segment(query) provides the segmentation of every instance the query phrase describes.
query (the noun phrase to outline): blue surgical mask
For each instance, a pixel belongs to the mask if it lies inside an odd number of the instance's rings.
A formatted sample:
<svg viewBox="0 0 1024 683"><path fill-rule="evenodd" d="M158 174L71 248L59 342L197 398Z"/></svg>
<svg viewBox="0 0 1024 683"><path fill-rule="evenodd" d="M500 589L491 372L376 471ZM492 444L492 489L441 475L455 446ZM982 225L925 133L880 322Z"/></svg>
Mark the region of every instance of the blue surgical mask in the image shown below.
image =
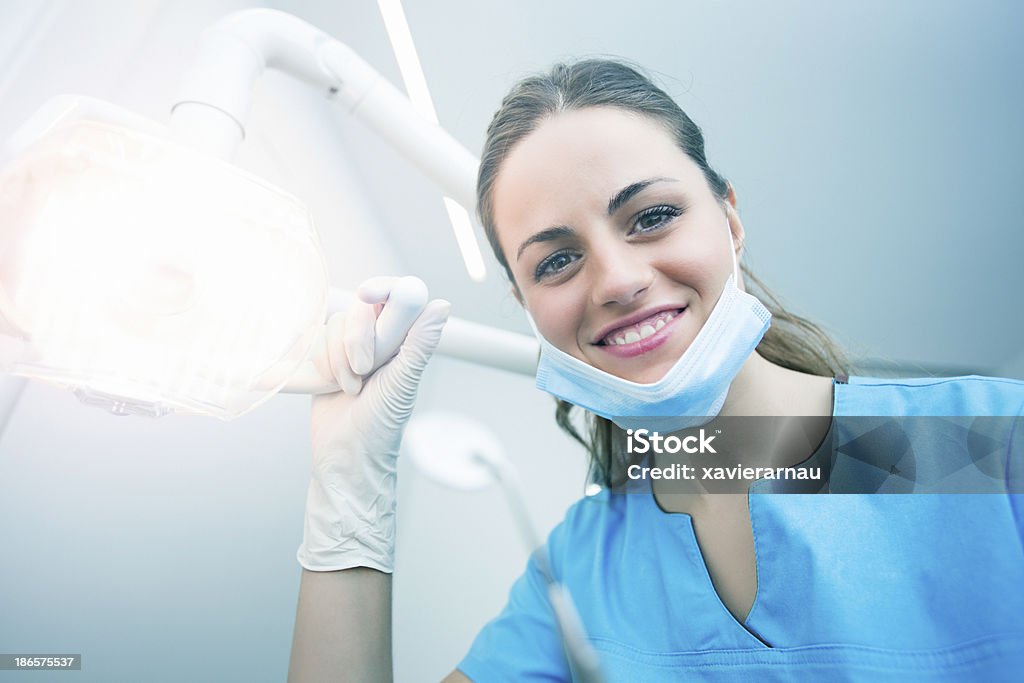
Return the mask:
<svg viewBox="0 0 1024 683"><path fill-rule="evenodd" d="M665 376L653 383L643 384L626 380L596 368L556 348L540 334L531 316L527 316L541 347L536 384L539 389L612 421L623 429L645 428L663 433L703 425L719 414L731 383L770 325L771 314L758 299L737 288L738 268L730 229L726 222L734 268L713 310L694 340Z"/></svg>

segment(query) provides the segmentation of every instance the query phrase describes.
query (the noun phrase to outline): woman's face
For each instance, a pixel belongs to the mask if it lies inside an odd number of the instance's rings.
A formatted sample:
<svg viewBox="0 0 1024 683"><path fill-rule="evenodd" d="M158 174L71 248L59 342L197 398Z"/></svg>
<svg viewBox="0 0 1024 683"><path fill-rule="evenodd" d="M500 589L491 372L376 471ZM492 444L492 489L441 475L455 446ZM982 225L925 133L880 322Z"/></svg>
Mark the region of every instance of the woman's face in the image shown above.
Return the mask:
<svg viewBox="0 0 1024 683"><path fill-rule="evenodd" d="M509 263L523 303L543 337L559 349L599 369L633 382L648 383L660 380L691 343L715 305L733 268L727 218L737 245L742 242L742 227L734 211L713 195L700 169L677 145L667 129L652 118L609 107L594 107L558 114L546 120L512 149L500 168L493 190L494 220L499 241Z"/></svg>

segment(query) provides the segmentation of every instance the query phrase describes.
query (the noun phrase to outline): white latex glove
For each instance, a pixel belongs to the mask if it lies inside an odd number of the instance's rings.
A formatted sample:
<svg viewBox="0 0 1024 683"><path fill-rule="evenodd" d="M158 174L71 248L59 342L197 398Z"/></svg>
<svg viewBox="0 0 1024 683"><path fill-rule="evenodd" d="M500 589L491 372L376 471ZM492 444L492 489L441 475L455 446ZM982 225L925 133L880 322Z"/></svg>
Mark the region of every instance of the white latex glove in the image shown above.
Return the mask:
<svg viewBox="0 0 1024 683"><path fill-rule="evenodd" d="M330 571L362 566L393 572L396 492L396 463L403 430L413 408L420 378L440 338L451 305L445 300L427 301L427 287L416 277L380 277L367 280L357 290L358 301L344 313L333 314L325 328L326 351L316 362L321 372L335 377L342 391L313 397L311 420L313 467L307 498L303 541L296 554L300 564L310 571Z"/></svg>

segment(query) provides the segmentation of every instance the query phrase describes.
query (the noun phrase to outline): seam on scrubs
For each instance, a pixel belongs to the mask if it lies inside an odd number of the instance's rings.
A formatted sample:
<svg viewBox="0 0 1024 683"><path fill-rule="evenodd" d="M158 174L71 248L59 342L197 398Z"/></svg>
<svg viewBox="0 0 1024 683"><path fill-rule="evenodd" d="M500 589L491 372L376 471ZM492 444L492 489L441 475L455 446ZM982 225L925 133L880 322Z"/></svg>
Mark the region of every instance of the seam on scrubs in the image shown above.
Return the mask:
<svg viewBox="0 0 1024 683"><path fill-rule="evenodd" d="M767 642L759 632L749 626L751 620L759 605L762 588L760 572L760 553L758 545L758 534L757 525L755 521L754 509L751 503L751 493L748 487L747 499L748 511L748 516L750 520L755 558L755 595L750 608L744 620L741 625L769 648L773 647L772 644Z"/></svg>
<svg viewBox="0 0 1024 683"><path fill-rule="evenodd" d="M1004 477L1007 486L1009 503L1014 521L1018 528L1018 533L1021 543L1022 552L1024 552L1024 525L1022 521L1024 517L1024 511L1017 506L1024 497L1024 491L1014 491L1010 489L1011 483L1016 486L1020 486L1024 482L1011 480L1011 465L1024 471L1024 463L1014 463L1014 447L1015 441L1018 437L1018 428L1024 419L1024 401L1020 408L1010 432Z"/></svg>
<svg viewBox="0 0 1024 683"><path fill-rule="evenodd" d="M1009 491L1011 463L1013 464L1014 442L1017 435L1017 430L1024 412L1024 403L1023 401L1020 409L1019 409L1010 431L1008 444L1005 470L1004 475L1004 479L1006 482Z"/></svg>
<svg viewBox="0 0 1024 683"><path fill-rule="evenodd" d="M895 379L887 379L853 376L849 378L850 383L856 383L862 386L873 386L884 387L888 386L903 387L917 387L932 386L956 382L972 381L991 382L1020 386L1024 385L1024 381L1007 378L985 376L981 375L969 375L954 377L913 379L909 378Z"/></svg>
<svg viewBox="0 0 1024 683"><path fill-rule="evenodd" d="M858 378L852 376L847 378L847 382L842 384L833 382L832 422L830 429L834 426L838 415L848 415L845 404L845 395Z"/></svg>
<svg viewBox="0 0 1024 683"><path fill-rule="evenodd" d="M643 650L603 637L589 637L590 642L601 652L630 658L649 666L703 669L719 668L724 669L769 663L777 665L812 664L843 664L868 669L921 671L932 667L946 671L971 665L999 654L998 650L1008 644L1018 647L1024 642L1024 632L1015 631L981 637L943 648L900 650L848 644L827 644L772 648L733 649L662 652Z"/></svg>

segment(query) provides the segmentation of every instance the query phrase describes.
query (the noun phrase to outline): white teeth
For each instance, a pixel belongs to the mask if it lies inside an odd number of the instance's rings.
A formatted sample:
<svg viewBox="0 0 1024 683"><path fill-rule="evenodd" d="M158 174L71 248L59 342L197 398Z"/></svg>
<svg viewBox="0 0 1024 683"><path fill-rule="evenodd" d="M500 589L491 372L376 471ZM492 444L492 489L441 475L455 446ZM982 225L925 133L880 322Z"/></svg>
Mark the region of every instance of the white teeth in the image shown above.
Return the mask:
<svg viewBox="0 0 1024 683"><path fill-rule="evenodd" d="M621 331L614 337L606 337L604 343L607 345L617 345L630 344L651 336L661 329L679 314L674 311L664 311L651 318L640 327L635 326L623 332Z"/></svg>

